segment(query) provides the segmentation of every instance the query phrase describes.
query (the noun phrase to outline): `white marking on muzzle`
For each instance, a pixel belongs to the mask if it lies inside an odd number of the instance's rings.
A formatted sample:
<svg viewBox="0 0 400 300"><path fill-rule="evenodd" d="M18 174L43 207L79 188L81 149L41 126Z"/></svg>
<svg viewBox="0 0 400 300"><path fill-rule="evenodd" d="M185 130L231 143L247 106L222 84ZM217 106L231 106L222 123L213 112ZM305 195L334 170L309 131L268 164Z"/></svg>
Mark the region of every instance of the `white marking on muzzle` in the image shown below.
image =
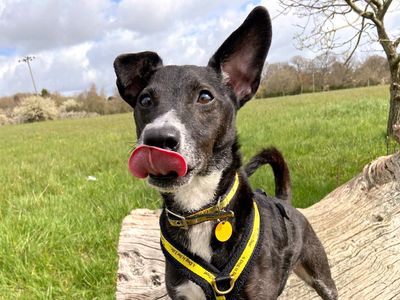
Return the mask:
<svg viewBox="0 0 400 300"><path fill-rule="evenodd" d="M143 143L144 138L146 134L146 131L152 129L160 129L166 126L168 126L176 128L182 135L184 137L183 133L187 132L185 127L179 119L176 114L174 110L171 110L155 119L150 123L146 124L144 128L138 141L138 145L139 144Z"/></svg>
<svg viewBox="0 0 400 300"><path fill-rule="evenodd" d="M143 144L144 138L147 130L153 129L157 130L167 126L174 128L180 133L180 144L178 152L183 155L187 162L189 166L194 163L194 159L193 155L194 151L193 142L191 142L191 138L185 126L178 117L175 111L171 110L153 120L153 122L147 124L144 128L138 140L138 146Z"/></svg>

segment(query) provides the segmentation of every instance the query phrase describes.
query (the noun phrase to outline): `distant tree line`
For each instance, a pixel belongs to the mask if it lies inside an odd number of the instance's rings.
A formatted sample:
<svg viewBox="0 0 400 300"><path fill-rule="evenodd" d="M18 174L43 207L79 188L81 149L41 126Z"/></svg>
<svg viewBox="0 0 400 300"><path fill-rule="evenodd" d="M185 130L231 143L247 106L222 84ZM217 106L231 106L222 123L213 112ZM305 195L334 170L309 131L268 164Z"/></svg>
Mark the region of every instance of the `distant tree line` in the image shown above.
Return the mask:
<svg viewBox="0 0 400 300"><path fill-rule="evenodd" d="M387 59L377 55L370 56L359 62L353 61L345 64L342 59L328 53L309 59L299 56L292 57L289 62L266 64L262 79L256 98L272 97L340 89L391 83ZM92 84L88 89L74 96L64 96L57 92L51 92L43 88L39 96L28 93L18 93L14 95L0 98L0 125L21 123L63 118L79 118L91 116L130 112L132 108L123 100L115 89L113 96L107 96L105 92L97 89L96 85Z"/></svg>
<svg viewBox="0 0 400 300"><path fill-rule="evenodd" d="M124 101L120 97L116 90L113 96L107 96L104 91L98 91L96 85L92 84L89 89L82 92L74 96L64 96L57 92L51 92L46 89L42 89L40 95L36 95L29 93L18 93L14 95L0 98L0 125L13 124L32 122L56 119L75 118L79 118L100 115L122 113L128 112L132 110L130 106Z"/></svg>
<svg viewBox="0 0 400 300"><path fill-rule="evenodd" d="M281 96L323 91L367 86L390 83L390 74L387 59L381 56L373 55L366 58L361 62L352 61L346 64L343 60L333 55L325 54L316 57L313 59L308 59L301 56L296 56L292 58L287 62L267 64L264 70L263 77L258 91L256 97L260 98Z"/></svg>

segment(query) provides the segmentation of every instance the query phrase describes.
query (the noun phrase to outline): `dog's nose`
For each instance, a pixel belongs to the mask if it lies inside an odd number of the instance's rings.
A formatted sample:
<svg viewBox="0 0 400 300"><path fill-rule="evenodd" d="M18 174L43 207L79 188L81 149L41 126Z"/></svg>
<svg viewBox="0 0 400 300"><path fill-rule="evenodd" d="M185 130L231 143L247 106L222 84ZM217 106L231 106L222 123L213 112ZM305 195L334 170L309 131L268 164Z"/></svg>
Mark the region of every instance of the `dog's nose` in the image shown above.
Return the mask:
<svg viewBox="0 0 400 300"><path fill-rule="evenodd" d="M173 127L163 127L161 128L153 128L146 130L143 141L145 145L153 146L173 151L177 151L179 147L180 141L180 134L178 130Z"/></svg>

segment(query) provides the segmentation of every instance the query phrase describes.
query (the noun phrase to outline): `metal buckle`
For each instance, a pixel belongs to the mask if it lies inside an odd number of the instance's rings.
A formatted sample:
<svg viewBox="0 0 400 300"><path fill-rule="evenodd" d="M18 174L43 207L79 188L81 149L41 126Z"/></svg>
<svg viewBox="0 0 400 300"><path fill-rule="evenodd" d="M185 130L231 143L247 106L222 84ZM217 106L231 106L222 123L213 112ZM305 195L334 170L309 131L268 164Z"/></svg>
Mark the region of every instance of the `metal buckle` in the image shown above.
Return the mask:
<svg viewBox="0 0 400 300"><path fill-rule="evenodd" d="M235 281L233 277L229 275L227 276L226 276L218 278L214 278L212 281L212 285L215 292L220 295L225 295L229 293L233 290L235 283ZM230 286L227 290L223 291L219 290L218 285L219 282L224 281L229 279L230 281Z"/></svg>
<svg viewBox="0 0 400 300"><path fill-rule="evenodd" d="M167 217L170 221L170 217L169 219L168 214L170 214L179 219L179 221L175 221L177 225L184 229L188 230L188 224L186 220L186 218L171 211L166 208L165 208L167 215Z"/></svg>

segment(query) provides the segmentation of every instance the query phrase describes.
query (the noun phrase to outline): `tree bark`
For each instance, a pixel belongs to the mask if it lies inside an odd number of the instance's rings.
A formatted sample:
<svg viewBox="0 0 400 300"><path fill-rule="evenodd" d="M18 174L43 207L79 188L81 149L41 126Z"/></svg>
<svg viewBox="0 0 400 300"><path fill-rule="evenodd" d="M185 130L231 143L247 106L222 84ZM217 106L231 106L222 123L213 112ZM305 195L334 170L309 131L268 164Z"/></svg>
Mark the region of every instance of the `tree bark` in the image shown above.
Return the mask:
<svg viewBox="0 0 400 300"><path fill-rule="evenodd" d="M392 137L394 132L393 126L400 124L400 64L399 63L390 66L391 75L390 96L389 114L388 118L387 131L387 136Z"/></svg>
<svg viewBox="0 0 400 300"><path fill-rule="evenodd" d="M318 203L302 211L311 223L325 247L331 267L332 273L338 289L340 299L400 299L400 153L379 158L366 166L362 173L332 192ZM140 300L155 299L169 299L166 293L164 283L164 258L159 247L158 211L138 209L133 211L123 221L118 250L119 260L117 283L117 300L136 299ZM319 299L318 295L295 275L291 275L284 292L278 299Z"/></svg>

